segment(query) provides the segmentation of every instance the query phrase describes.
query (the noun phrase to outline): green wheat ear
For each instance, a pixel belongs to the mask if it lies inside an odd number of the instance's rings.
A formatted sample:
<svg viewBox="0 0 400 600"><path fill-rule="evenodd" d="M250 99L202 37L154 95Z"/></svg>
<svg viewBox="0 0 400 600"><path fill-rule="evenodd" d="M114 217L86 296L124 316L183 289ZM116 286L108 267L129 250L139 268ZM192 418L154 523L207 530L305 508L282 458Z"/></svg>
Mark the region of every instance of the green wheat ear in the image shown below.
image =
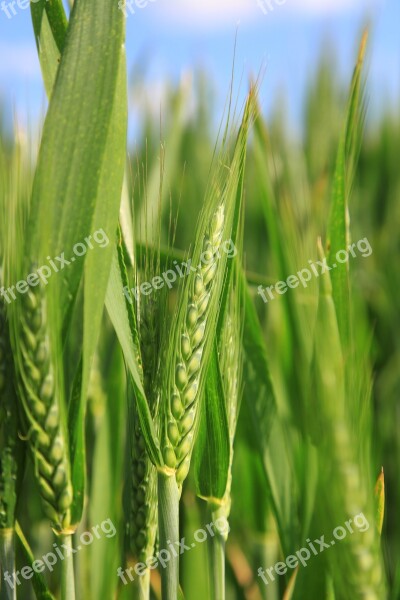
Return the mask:
<svg viewBox="0 0 400 600"><path fill-rule="evenodd" d="M132 473L131 508L129 528L131 550L135 559L141 562L145 562L153 555L156 541L158 519L157 518L157 471L148 457L146 450L143 436L139 426L135 422L132 458Z"/></svg>
<svg viewBox="0 0 400 600"><path fill-rule="evenodd" d="M140 426L135 404L133 404L133 431L132 448L131 509L129 526L130 544L133 555L139 562L145 562L153 555L156 542L158 519L157 488L157 471L147 453L144 438ZM156 324L159 316L156 312L155 303L150 299L146 299L139 308L140 322L140 342L143 367L144 388L149 402L152 415L156 412L158 400L158 390L156 384L158 365L157 357L159 345L159 329Z"/></svg>
<svg viewBox="0 0 400 600"><path fill-rule="evenodd" d="M158 513L157 470L151 461L146 449L145 442L139 420L136 402L130 403L132 416L130 437L132 454L130 491L131 495L129 521L129 534L130 548L134 559L145 564L155 553L158 525ZM143 386L153 420L157 416L159 408L160 392L160 366L162 362L166 324L167 294L165 290L160 290L155 294L148 296L143 295L136 299L135 308L138 325L138 339ZM145 249L143 270L136 270L137 284L149 281L161 271L159 252ZM149 569L140 579L139 588L143 597L149 597L150 573Z"/></svg>
<svg viewBox="0 0 400 600"><path fill-rule="evenodd" d="M12 312L13 345L16 358L16 374L24 432L35 468L34 472L37 480L45 512L58 532L67 531L71 525L70 509L73 497L70 470L68 443L63 425L63 408L56 383L56 374L51 348L49 327L45 296L41 287L31 288L22 298L15 301L17 304Z"/></svg>
<svg viewBox="0 0 400 600"><path fill-rule="evenodd" d="M212 324L210 314L213 309L212 300L216 282L225 222L225 207L221 203L214 214L207 232L204 237L201 250L204 260L195 275L189 276L189 284L185 288L186 297L183 310L179 319L178 331L173 355L168 363L170 365L168 387L168 395L163 435L163 455L167 467L175 470L177 485L181 486L189 471L197 418L200 389L200 380L203 375L204 355L207 341L210 337Z"/></svg>

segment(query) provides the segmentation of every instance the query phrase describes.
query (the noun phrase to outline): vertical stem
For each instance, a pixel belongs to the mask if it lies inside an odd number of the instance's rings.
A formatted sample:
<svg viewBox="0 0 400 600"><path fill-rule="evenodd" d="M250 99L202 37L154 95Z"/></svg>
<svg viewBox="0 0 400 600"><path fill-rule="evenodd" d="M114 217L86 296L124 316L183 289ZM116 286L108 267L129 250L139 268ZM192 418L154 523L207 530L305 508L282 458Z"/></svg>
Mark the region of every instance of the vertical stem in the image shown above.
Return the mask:
<svg viewBox="0 0 400 600"><path fill-rule="evenodd" d="M141 575L139 577L137 581L137 596L138 600L150 600L150 570L146 568L146 571Z"/></svg>
<svg viewBox="0 0 400 600"><path fill-rule="evenodd" d="M225 541L223 537L217 533L210 540L210 550L209 555L210 565L210 569L212 584L211 586L214 600L225 600Z"/></svg>
<svg viewBox="0 0 400 600"><path fill-rule="evenodd" d="M163 473L159 473L158 479L159 495L159 527L160 549L161 558L167 551L170 559L165 561L163 565L160 560L162 588L162 600L177 600L178 596L179 580L179 556L177 550L176 555L171 550L170 543L174 548L178 548L179 536L179 492L174 475L169 476Z"/></svg>
<svg viewBox="0 0 400 600"><path fill-rule="evenodd" d="M211 586L212 596L214 600L225 600L225 552L226 536L222 535L215 527L215 535L208 537L208 542L209 550L208 554L209 558L209 569L211 581ZM218 511L214 511L212 505L209 505L208 509L208 513L211 517L212 522L215 522L218 518L222 516L226 519L225 515Z"/></svg>
<svg viewBox="0 0 400 600"><path fill-rule="evenodd" d="M16 583L12 576L15 570L14 534L14 530L10 528L0 530L0 555L1 573L2 581L0 581L0 600L16 600ZM5 579L5 573L9 576L14 586L13 588Z"/></svg>
<svg viewBox="0 0 400 600"><path fill-rule="evenodd" d="M65 549L65 557L61 564L61 600L75 600L75 585L74 576L73 553L72 535L67 534L62 536L61 539Z"/></svg>

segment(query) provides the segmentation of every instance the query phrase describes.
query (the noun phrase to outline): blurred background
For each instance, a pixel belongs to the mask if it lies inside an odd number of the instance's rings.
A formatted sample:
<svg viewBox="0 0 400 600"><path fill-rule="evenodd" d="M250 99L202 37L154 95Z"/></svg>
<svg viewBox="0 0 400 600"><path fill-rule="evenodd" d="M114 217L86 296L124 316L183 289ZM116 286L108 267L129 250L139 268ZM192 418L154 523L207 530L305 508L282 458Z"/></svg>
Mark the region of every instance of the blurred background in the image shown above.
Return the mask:
<svg viewBox="0 0 400 600"><path fill-rule="evenodd" d="M286 122L295 132L302 131L305 96L311 79L319 63L323 49L337 75L346 81L351 73L360 26L371 23L369 75L369 118L377 119L383 110L395 110L400 88L400 58L398 32L400 5L396 0L221 0L215 2L209 0L140 0L127 9L127 44L128 64L132 82L145 77L146 86L140 93L132 94L132 108L138 108L137 103L143 102L158 115L165 109L166 88L171 83L190 78L194 69L203 69L215 93L214 120L218 124L230 84L236 32L237 40L235 67L237 80L263 72L261 103L267 114L274 110L278 99L287 109ZM45 99L28 9L21 9L16 5L14 15L6 0L0 12L0 96L8 122L15 112L23 122L35 123L44 110ZM135 138L140 124L137 117L138 111L131 110L131 139ZM193 97L187 103L187 111L193 109Z"/></svg>

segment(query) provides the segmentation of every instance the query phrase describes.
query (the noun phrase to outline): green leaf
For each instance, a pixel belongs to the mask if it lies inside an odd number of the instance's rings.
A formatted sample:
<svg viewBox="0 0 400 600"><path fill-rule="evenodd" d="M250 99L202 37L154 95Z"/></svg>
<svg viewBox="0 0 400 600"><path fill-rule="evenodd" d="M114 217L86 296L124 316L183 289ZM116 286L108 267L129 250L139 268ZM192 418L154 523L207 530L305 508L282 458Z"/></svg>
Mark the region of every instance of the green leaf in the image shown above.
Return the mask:
<svg viewBox="0 0 400 600"><path fill-rule="evenodd" d="M340 141L337 157L333 183L331 212L328 229L328 264L337 266L331 270L331 277L333 293L342 345L345 356L350 352L350 297L349 262L341 263L337 261L336 254L341 250L346 250L350 243L350 224L348 203L351 191L355 163L359 146L360 133L363 114L362 105L361 82L362 70L368 36L366 31L361 42L357 64L353 76L345 125Z"/></svg>
<svg viewBox="0 0 400 600"><path fill-rule="evenodd" d="M93 219L92 232L105 231L112 233L117 229L121 191L124 168L127 109L126 104L127 92L126 88L125 59L120 64L119 77L116 92L116 98L121 100L122 106L117 102L115 103L109 130L109 137L101 173L98 195ZM74 428L70 430L70 436L79 435L78 444L84 449L84 425L86 398L90 370L99 335L114 247L111 242L115 238L111 237L106 247L96 247L91 250L86 260L84 282L83 341L83 355L81 401L79 420Z"/></svg>
<svg viewBox="0 0 400 600"><path fill-rule="evenodd" d="M293 596L294 596L296 580L298 572L298 566L297 566L294 571L290 578L289 582L286 588L284 593L283 600L292 600Z"/></svg>
<svg viewBox="0 0 400 600"><path fill-rule="evenodd" d="M64 8L61 0L40 0L35 2L31 2L31 14L41 69L47 95L50 97L52 92L61 56L64 46L68 23Z"/></svg>
<svg viewBox="0 0 400 600"><path fill-rule="evenodd" d="M68 430L70 433L70 446L71 474L74 492L73 502L71 510L72 524L78 523L81 517L84 500L85 474L85 470L84 421L82 414L82 404L81 400L82 382L82 357L81 357L73 383L68 415Z"/></svg>
<svg viewBox="0 0 400 600"><path fill-rule="evenodd" d="M245 314L244 321L243 341L245 356L243 378L245 409L251 420L251 425L254 432L254 442L260 453L265 474L269 487L272 504L279 529L283 547L290 549L290 520L293 508L291 487L292 483L291 463L282 422L278 418L276 396L270 375L267 355L264 341L261 332L261 328L254 304L247 286L243 270L241 270L239 280L242 290Z"/></svg>
<svg viewBox="0 0 400 600"><path fill-rule="evenodd" d="M207 375L201 418L195 453L195 469L196 489L198 496L211 502L217 502L223 499L226 490L230 461L230 451L229 432L224 391L219 365L217 348L215 343Z"/></svg>
<svg viewBox="0 0 400 600"><path fill-rule="evenodd" d="M75 4L67 34L63 53L44 126L33 190L29 233L31 257L44 260L47 255L54 257L64 252L67 259L71 257L73 247L77 242L84 243L86 237L94 233L96 205L100 200L104 204L111 203L119 208L125 147L126 111L126 95L121 88L121 71L124 60L124 23L122 13L114 3L104 0L97 2L87 0ZM85 261L84 256L64 268L62 274L57 277L59 310L62 320L70 313L83 272ZM102 169L107 169L107 174L117 191L110 197L106 197L101 187L107 180ZM110 229L110 223L104 223L103 228L109 237L113 237L115 229ZM120 132L119 143L115 144L116 133L112 130L116 125L116 118ZM113 156L117 146L118 154ZM105 191L109 193L112 184Z"/></svg>
<svg viewBox="0 0 400 600"><path fill-rule="evenodd" d="M14 590L6 580L5 573L9 573L10 578L15 571L15 560L14 537L14 520L11 528L0 528L0 557L1 573L3 581L0 585L0 600L16 600L15 581L14 584ZM12 585L12 578L11 583Z"/></svg>
<svg viewBox="0 0 400 600"><path fill-rule="evenodd" d="M251 407L255 420L260 428L264 433L264 439L266 445L268 442L268 432L270 431L272 422L276 415L276 402L274 390L269 371L268 360L264 340L261 333L261 327L254 304L247 286L243 270L238 264L239 274L239 282L243 299L245 316L244 322L243 341L244 350L246 359L244 365L245 396L251 400Z"/></svg>
<svg viewBox="0 0 400 600"><path fill-rule="evenodd" d="M138 336L134 311L132 306L123 293L123 288L130 285L123 262L122 246L118 245L118 249L113 254L112 263L106 298L106 305L109 316L119 339L134 390L141 427L151 461L161 469L164 464L148 403L143 387Z"/></svg>
<svg viewBox="0 0 400 600"><path fill-rule="evenodd" d="M239 225L243 209L243 197L244 177L247 148L247 143L250 124L253 120L256 108L257 96L257 92L256 88L252 87L248 96L240 129L237 138L234 156L231 167L233 172L236 170L237 184L235 192L233 218L230 233L230 239L235 247L238 239ZM220 301L220 308L216 331L217 340L221 337L224 321L231 285L234 264L234 260L227 260L225 268L224 283L223 290Z"/></svg>
<svg viewBox="0 0 400 600"><path fill-rule="evenodd" d="M76 4L72 12L70 25L66 35L62 7L57 2L48 7L39 6L32 14L47 91L52 96L44 128L33 192L30 225L30 256L38 257L38 263L43 265L45 255L53 257L71 253L75 243L86 243L88 247L85 257L77 260L52 282L53 314L54 323L61 327L70 317L80 282L84 272L83 347L80 398L74 389L69 430L73 459L72 472L74 491L74 521L79 520L83 509L84 489L84 429L85 399L90 367L98 337L112 256L112 247L108 240L113 240L117 226L123 178L126 147L127 109L126 70L124 46L124 21L122 13L114 3L104 0L97 2L86 0ZM58 58L55 47L63 53L56 79ZM101 244L94 244L92 239L101 232ZM79 113L77 113L77 97L79 101Z"/></svg>
<svg viewBox="0 0 400 600"><path fill-rule="evenodd" d="M286 294L282 299L282 307L284 327L287 337L287 344L292 358L290 364L290 372L288 376L292 393L291 397L296 398L291 407L300 428L304 430L304 413L308 398L308 373L312 355L312 342L308 327L304 328L305 316L298 303L295 294ZM254 150L261 194L262 208L270 244L274 251L273 259L276 263L278 278L283 280L287 278L289 274L294 272L293 263L289 257L289 247L286 241L287 233L282 225L282 221L279 214L276 193L273 187L265 157L267 153L271 151L268 141L268 133L263 119L260 115L255 122L255 137Z"/></svg>
<svg viewBox="0 0 400 600"><path fill-rule="evenodd" d="M382 532L383 524L385 512L385 482L383 466L376 482L374 492L375 496L376 508L376 526L379 533L381 536Z"/></svg>
<svg viewBox="0 0 400 600"><path fill-rule="evenodd" d="M33 569L32 583L35 593L37 600L55 600L55 598L48 589L44 578L42 574L34 570ZM26 539L18 522L16 522L16 532L21 548L24 559L24 564L32 566L32 565L35 560L35 558Z"/></svg>
<svg viewBox="0 0 400 600"><path fill-rule="evenodd" d="M126 458L126 424L127 412L126 401L114 402L108 400L114 398L125 399L126 387L123 358L118 342L111 328L107 328L101 340L98 369L96 377L100 377L92 396L92 419L96 421L96 437L93 456L91 486L91 501L88 507L89 523L101 523L107 518L117 527L117 534L108 538L104 536L86 549L90 555L90 586L93 598L115 598L118 584L115 574L120 564L120 551L123 528L118 527L122 517L121 486L124 476L124 469ZM108 569L102 569L99 574L98 565L109 565ZM102 416L97 415L100 409Z"/></svg>

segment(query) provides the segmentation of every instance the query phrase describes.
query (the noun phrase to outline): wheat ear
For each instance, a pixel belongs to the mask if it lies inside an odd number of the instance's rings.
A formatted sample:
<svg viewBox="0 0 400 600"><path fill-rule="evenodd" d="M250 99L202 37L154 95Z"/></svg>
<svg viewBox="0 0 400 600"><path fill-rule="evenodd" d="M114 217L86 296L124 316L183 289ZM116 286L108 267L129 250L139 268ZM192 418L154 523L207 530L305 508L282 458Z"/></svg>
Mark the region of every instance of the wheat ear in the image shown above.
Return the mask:
<svg viewBox="0 0 400 600"><path fill-rule="evenodd" d="M150 459L146 450L137 412L134 403L133 408L132 470L131 487L131 498L129 531L130 535L130 545L134 558L140 562L144 563L154 555L157 534L158 518L157 483L157 471ZM146 297L138 307L139 318L140 346L142 362L144 388L153 418L157 410L158 402L158 387L157 383L161 342L160 313L158 309L162 302L161 298L157 301ZM141 589L147 593L144 584Z"/></svg>
<svg viewBox="0 0 400 600"><path fill-rule="evenodd" d="M23 298L23 308L17 312L19 320L15 325L16 331L20 334L15 341L18 349L17 377L23 421L30 451L35 467L35 473L46 515L50 518L55 529L60 532L68 530L70 526L70 510L73 499L68 446L61 419L61 406L55 382L55 371L52 359L47 319L46 302L43 292L40 287L29 290Z"/></svg>
<svg viewBox="0 0 400 600"><path fill-rule="evenodd" d="M224 207L222 203L216 211L203 241L202 250L203 261L194 277L190 278L187 290L187 302L177 339L169 380L169 395L167 407L167 419L163 451L165 464L176 471L177 486L181 486L188 473L194 442L195 427L198 407L200 381L204 361L203 356L207 340L211 333L209 320L211 301L215 285L225 220Z"/></svg>

